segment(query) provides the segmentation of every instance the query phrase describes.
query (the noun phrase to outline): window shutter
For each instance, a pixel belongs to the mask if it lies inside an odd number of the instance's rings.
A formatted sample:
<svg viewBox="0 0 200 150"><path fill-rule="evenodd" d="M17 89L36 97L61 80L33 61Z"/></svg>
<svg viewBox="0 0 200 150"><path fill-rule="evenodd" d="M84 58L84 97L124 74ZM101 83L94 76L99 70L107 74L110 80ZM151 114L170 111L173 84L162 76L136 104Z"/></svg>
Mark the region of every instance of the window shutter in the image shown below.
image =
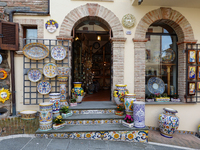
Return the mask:
<svg viewBox="0 0 200 150"><path fill-rule="evenodd" d="M16 23L10 22L6 22L2 20L0 20L0 49L5 50L18 50L19 48L19 32L18 34L19 25Z"/></svg>

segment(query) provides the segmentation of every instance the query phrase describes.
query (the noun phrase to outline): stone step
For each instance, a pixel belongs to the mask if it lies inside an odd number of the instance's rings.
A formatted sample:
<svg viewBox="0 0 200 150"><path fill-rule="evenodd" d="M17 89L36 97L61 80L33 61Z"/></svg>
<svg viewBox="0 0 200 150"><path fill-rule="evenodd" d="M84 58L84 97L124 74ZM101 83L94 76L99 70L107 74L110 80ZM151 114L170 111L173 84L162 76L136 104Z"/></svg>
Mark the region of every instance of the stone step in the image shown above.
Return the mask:
<svg viewBox="0 0 200 150"><path fill-rule="evenodd" d="M65 125L63 128L56 130L53 129L48 131L40 131L39 128L36 132L36 137L51 138L63 138L78 139L82 139L101 140L120 141L139 142L148 142L148 127L142 128L128 128L124 126L121 124L97 124L93 125L83 125L79 126L69 125Z"/></svg>
<svg viewBox="0 0 200 150"><path fill-rule="evenodd" d="M89 124L116 124L121 123L122 119L123 120L125 116L126 115L120 116L113 114L73 114L73 115L65 119L64 120L66 124L76 125Z"/></svg>

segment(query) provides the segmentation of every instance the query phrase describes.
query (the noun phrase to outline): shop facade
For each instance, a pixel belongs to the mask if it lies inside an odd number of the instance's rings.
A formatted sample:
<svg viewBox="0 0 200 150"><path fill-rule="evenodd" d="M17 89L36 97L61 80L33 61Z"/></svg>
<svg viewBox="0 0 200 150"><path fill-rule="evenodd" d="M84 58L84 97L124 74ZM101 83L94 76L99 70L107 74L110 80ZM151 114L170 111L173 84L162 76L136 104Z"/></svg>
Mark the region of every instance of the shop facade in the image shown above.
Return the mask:
<svg viewBox="0 0 200 150"><path fill-rule="evenodd" d="M36 27L37 31L37 39L44 39L68 40L70 45L69 54L69 67L72 67L72 59L73 43L75 40L74 29L80 25L80 23L85 22L89 20L93 20L97 21L105 26L110 35L111 51L112 55L110 80L110 100L113 101L112 94L116 84L127 84L127 88L130 93L135 93L137 100L144 101L148 90L146 86L147 64L151 62L146 61L146 50L149 42L147 35L148 30L152 25L156 26L160 26L166 29L165 26L172 28L177 37L176 46L176 69L174 69L176 73L176 79L174 79L175 90L178 94L182 102L173 103L171 102L146 102L145 110L146 108L145 125L153 127L158 127L158 115L162 112L164 107L172 108L177 110L180 121L179 130L196 132L200 119L198 114L200 105L191 99L191 103L187 103L185 98L187 85L186 84L187 68L186 64L187 60L186 54L187 44L194 44L198 43L199 36L198 33L199 32L198 23L194 16L200 12L199 8L174 7L152 6L135 5L135 2L132 3L127 0L120 1L118 0L114 1L110 0L89 2L85 1L66 1L62 0L58 2L50 1L50 16L40 16L15 14L13 21L19 24L20 30L19 34L20 40L20 48L15 55L15 70L22 70L20 71L16 71L16 110L19 111L29 109L39 110L38 105L24 105L23 76L23 66L24 62L22 50L24 45L23 40L25 27ZM122 17L127 14L132 14L135 18L135 25L131 28L125 28L122 24ZM46 20L53 19L57 21L58 25L58 29L53 33L49 33L45 27ZM69 76L69 90L71 90L72 80L73 76ZM162 69L153 74L158 76ZM151 72L153 72L157 69L152 70L151 66ZM154 59L152 55L151 60Z"/></svg>

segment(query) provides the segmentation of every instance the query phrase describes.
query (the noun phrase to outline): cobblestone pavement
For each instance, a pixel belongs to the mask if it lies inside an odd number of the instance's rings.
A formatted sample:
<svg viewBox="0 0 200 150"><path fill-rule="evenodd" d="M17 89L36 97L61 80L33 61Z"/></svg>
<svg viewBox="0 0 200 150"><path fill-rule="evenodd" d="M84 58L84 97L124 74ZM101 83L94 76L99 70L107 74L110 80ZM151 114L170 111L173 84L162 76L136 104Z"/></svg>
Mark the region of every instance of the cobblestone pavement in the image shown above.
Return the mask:
<svg viewBox="0 0 200 150"><path fill-rule="evenodd" d="M175 133L173 137L174 138L166 138L162 136L161 136L159 131L155 131L149 130L149 142L153 142L158 143L174 145L178 146L194 148L195 149L200 149L200 138L197 137L193 135L185 134L181 134Z"/></svg>
<svg viewBox="0 0 200 150"><path fill-rule="evenodd" d="M194 150L191 148L181 147L169 145L165 145L156 143L149 142L151 143L141 143L114 141L108 141L88 140L84 140L64 139L51 139L39 138L35 138L34 135L27 135L24 134L20 135L15 135L11 136L3 137L0 138L0 149L3 150Z"/></svg>

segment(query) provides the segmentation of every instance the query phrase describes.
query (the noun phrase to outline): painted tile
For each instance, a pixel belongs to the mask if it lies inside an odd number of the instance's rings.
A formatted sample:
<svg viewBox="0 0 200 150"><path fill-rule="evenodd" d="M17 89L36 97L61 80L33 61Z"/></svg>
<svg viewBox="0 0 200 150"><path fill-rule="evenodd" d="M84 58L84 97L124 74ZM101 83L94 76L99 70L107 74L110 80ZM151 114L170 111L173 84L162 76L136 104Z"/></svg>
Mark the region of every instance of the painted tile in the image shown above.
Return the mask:
<svg viewBox="0 0 200 150"><path fill-rule="evenodd" d="M104 124L111 124L112 122L112 120L104 120Z"/></svg>
<svg viewBox="0 0 200 150"><path fill-rule="evenodd" d="M80 114L79 110L73 110L73 113L76 114Z"/></svg>
<svg viewBox="0 0 200 150"><path fill-rule="evenodd" d="M84 139L84 132L79 132L77 133L71 133L69 134L69 138L74 139Z"/></svg>
<svg viewBox="0 0 200 150"><path fill-rule="evenodd" d="M89 124L89 125L93 124L93 121L91 120L84 120L83 124Z"/></svg>
<svg viewBox="0 0 200 150"><path fill-rule="evenodd" d="M103 120L94 120L94 124L103 124Z"/></svg>
<svg viewBox="0 0 200 150"><path fill-rule="evenodd" d="M110 110L105 110L106 115L107 114L110 114L115 113L115 110L113 109L108 109Z"/></svg>
<svg viewBox="0 0 200 150"><path fill-rule="evenodd" d="M121 123L121 119L114 119L113 121L112 119L112 124L117 124Z"/></svg>
<svg viewBox="0 0 200 150"><path fill-rule="evenodd" d="M95 136L95 132L85 132L84 135L84 139L93 139L91 138Z"/></svg>
<svg viewBox="0 0 200 150"><path fill-rule="evenodd" d="M76 123L76 125L80 125L84 123L83 122L82 120L77 120Z"/></svg>

